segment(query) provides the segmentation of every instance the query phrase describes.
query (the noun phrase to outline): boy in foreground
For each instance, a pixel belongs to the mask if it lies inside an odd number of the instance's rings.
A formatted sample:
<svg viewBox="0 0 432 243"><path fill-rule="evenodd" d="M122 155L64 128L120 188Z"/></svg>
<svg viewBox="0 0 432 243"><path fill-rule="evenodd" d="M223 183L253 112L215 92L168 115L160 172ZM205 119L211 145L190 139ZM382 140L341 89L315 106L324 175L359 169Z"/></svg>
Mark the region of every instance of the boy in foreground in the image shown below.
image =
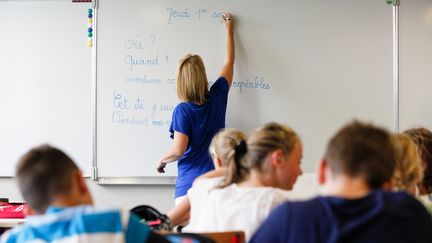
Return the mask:
<svg viewBox="0 0 432 243"><path fill-rule="evenodd" d="M47 145L33 148L23 156L17 165L16 176L19 188L25 200L35 215L27 217L25 223L5 233L0 240L1 243L28 242L129 242L168 242L166 239L150 231L146 225L141 223L135 215L130 215L127 226L123 226L121 219L121 214L119 210L97 210L92 206L93 201L80 170L74 162L62 151Z"/></svg>
<svg viewBox="0 0 432 243"><path fill-rule="evenodd" d="M324 242L328 243L345 242L390 242L394 243L411 242L421 243L432 242L432 219L424 207L414 198L403 192L387 192L380 190L391 180L395 166L394 150L391 140L391 136L387 131L370 125L357 122L352 122L341 129L329 142L324 158L320 163L318 175L319 183L323 186L322 195L308 201L300 202L288 202L284 203L273 211L252 238L251 242L300 242L307 243Z"/></svg>

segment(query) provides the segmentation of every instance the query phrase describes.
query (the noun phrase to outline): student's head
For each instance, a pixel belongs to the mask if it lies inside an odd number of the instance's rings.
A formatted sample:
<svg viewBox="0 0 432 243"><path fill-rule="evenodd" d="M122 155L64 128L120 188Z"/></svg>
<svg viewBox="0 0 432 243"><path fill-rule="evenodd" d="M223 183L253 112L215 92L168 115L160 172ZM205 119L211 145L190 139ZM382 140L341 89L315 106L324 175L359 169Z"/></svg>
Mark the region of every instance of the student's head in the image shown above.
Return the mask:
<svg viewBox="0 0 432 243"><path fill-rule="evenodd" d="M201 104L205 102L208 94L208 83L204 64L200 56L188 54L180 61L177 76L177 94L180 100L188 102L192 102L196 103Z"/></svg>
<svg viewBox="0 0 432 243"><path fill-rule="evenodd" d="M257 129L250 135L246 141L242 141L236 146L233 161L229 161L229 170L224 182L221 187L227 186L233 183L240 183L248 179L252 173L258 174L269 186L290 190L293 186L298 176L302 174L300 166L302 155L302 145L298 136L291 128L275 123L269 123Z"/></svg>
<svg viewBox="0 0 432 243"><path fill-rule="evenodd" d="M413 141L407 136L403 134L395 134L393 140L395 149L396 161L396 167L393 178L393 183L394 189L399 190L403 190L408 192L413 195L417 194L416 193L416 188L417 184L421 181L422 177L422 171L421 158L418 152L417 147Z"/></svg>
<svg viewBox="0 0 432 243"><path fill-rule="evenodd" d="M58 206L73 206L81 204L92 204L92 200L81 173L76 164L64 153L58 149L47 145L43 145L34 148L27 152L20 160L17 165L16 172L16 177L20 191L24 199L35 212L39 214L45 213L46 209L51 205Z"/></svg>
<svg viewBox="0 0 432 243"><path fill-rule="evenodd" d="M359 179L364 182L369 189L379 189L383 187L385 183L389 183L393 175L396 163L394 149L392 142L392 137L390 133L383 129L372 125L363 123L358 121L354 121L344 126L333 136L329 142L322 162L320 172L320 183L323 184L340 176L355 179ZM331 178L326 178L325 173L331 172Z"/></svg>
<svg viewBox="0 0 432 243"><path fill-rule="evenodd" d="M228 162L234 155L235 151L235 146L246 139L246 135L239 130L230 128L219 131L213 138L209 147L210 154L214 162L215 168L226 167L228 166Z"/></svg>
<svg viewBox="0 0 432 243"><path fill-rule="evenodd" d="M414 128L405 131L404 134L411 138L417 146L419 152L422 159L422 166L424 170L423 179L419 185L421 194L428 194L432 193L432 132L425 128Z"/></svg>

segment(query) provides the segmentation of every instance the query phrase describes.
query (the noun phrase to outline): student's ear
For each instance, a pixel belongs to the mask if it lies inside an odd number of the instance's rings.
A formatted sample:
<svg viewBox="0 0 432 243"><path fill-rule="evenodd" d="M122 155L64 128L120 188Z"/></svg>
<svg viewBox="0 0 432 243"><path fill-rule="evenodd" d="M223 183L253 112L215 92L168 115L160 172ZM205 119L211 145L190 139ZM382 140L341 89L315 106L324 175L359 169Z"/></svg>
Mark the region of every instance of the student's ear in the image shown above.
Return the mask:
<svg viewBox="0 0 432 243"><path fill-rule="evenodd" d="M277 149L271 153L271 158L272 166L274 167L278 167L284 162L285 154L281 151L283 150Z"/></svg>
<svg viewBox="0 0 432 243"><path fill-rule="evenodd" d="M215 156L213 160L215 165L215 168L221 168L222 166L222 161L219 157Z"/></svg>
<svg viewBox="0 0 432 243"><path fill-rule="evenodd" d="M328 168L327 162L323 159L321 160L320 161L318 167L318 181L320 185L323 185L326 181L327 180L326 175Z"/></svg>
<svg viewBox="0 0 432 243"><path fill-rule="evenodd" d="M91 205L93 204L93 200L90 192L88 188L84 178L81 171L79 171L74 175L76 175L75 178L78 190L81 196L80 199L80 204L86 204Z"/></svg>
<svg viewBox="0 0 432 243"><path fill-rule="evenodd" d="M38 213L29 205L28 204L26 208L25 206L25 210L24 213L26 216L37 215Z"/></svg>
<svg viewBox="0 0 432 243"><path fill-rule="evenodd" d="M81 171L77 171L77 173L75 173L75 180L76 180L79 191L84 194L87 193L89 193L89 191L84 178Z"/></svg>

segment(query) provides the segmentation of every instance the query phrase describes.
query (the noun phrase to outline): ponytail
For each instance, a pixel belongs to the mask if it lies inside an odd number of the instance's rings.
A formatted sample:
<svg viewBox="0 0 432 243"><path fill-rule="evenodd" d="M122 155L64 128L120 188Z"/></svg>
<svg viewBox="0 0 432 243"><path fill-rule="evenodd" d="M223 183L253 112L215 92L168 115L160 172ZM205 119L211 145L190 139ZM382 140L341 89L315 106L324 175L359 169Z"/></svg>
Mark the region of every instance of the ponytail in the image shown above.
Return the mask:
<svg viewBox="0 0 432 243"><path fill-rule="evenodd" d="M219 188L223 188L229 186L230 184L237 183L243 179L248 172L247 168L243 166L241 161L243 158L247 153L247 144L245 140L241 140L234 148L234 150L229 159L228 165L229 171L228 169L228 173L225 178L219 186Z"/></svg>
<svg viewBox="0 0 432 243"><path fill-rule="evenodd" d="M219 188L223 188L235 183L239 183L245 180L249 175L252 170L256 170L261 171L263 164L266 160L267 155L275 150L279 149L287 156L289 156L293 150L295 145L299 140L299 138L295 132L291 128L275 123L267 123L267 124L255 130L246 140L242 140L235 146L231 155L228 161L228 167L229 169L227 175L219 186Z"/></svg>

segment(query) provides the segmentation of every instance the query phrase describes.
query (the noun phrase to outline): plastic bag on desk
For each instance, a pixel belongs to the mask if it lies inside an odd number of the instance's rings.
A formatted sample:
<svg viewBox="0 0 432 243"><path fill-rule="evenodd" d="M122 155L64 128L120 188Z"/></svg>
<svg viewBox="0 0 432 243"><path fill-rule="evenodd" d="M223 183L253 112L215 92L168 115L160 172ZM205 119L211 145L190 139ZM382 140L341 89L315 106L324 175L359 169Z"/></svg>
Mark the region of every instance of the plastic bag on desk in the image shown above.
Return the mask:
<svg viewBox="0 0 432 243"><path fill-rule="evenodd" d="M26 215L28 210L28 206L25 204L5 203L0 202L0 218L25 218Z"/></svg>
<svg viewBox="0 0 432 243"><path fill-rule="evenodd" d="M173 228L172 224L169 218L164 214L163 214L156 209L150 206L146 205L140 205L130 210L130 212L136 215L140 218L142 222L147 224L151 229L159 231L171 231Z"/></svg>

